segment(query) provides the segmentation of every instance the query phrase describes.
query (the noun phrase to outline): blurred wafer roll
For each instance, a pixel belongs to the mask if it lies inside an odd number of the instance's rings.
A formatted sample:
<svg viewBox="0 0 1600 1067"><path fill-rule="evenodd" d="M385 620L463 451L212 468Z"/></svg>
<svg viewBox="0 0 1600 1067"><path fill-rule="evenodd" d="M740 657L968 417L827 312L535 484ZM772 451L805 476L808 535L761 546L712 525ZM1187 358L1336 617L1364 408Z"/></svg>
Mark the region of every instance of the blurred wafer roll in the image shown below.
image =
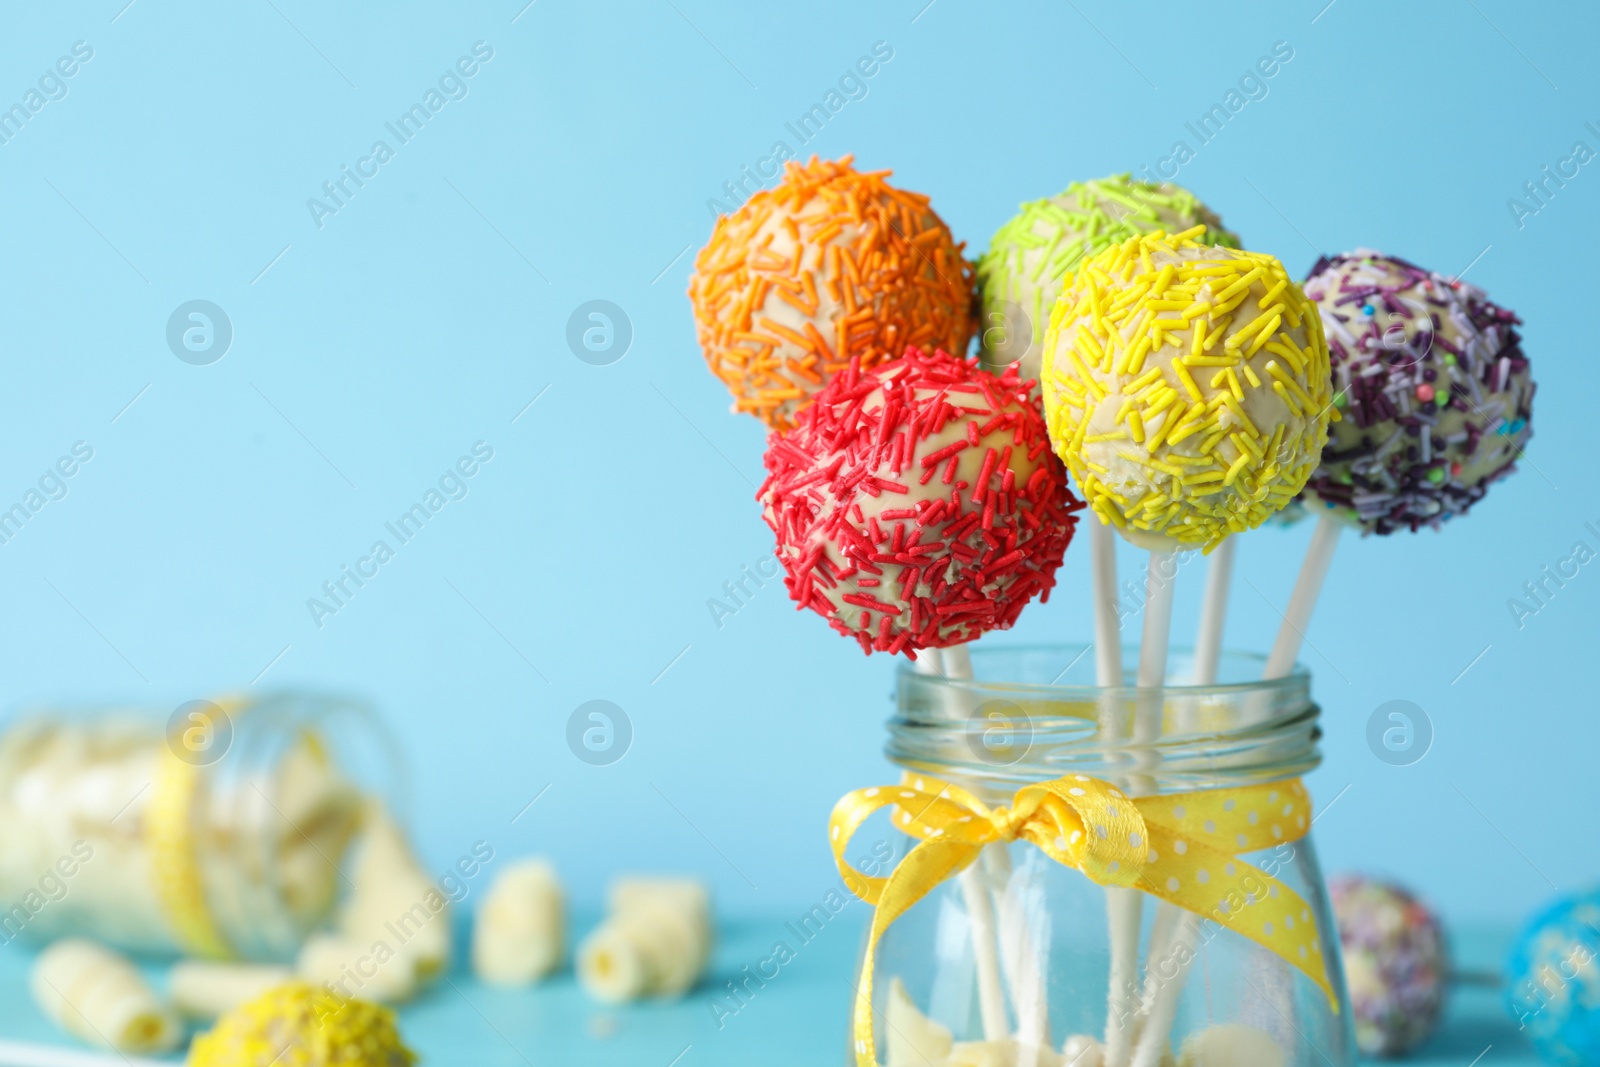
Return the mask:
<svg viewBox="0 0 1600 1067"><path fill-rule="evenodd" d="M168 976L168 994L176 1010L185 1017L202 1020L211 1020L293 978L291 968L273 965L197 960L183 960L172 966Z"/></svg>
<svg viewBox="0 0 1600 1067"><path fill-rule="evenodd" d="M300 978L345 998L353 997L388 1004L404 1003L415 996L419 984L414 960L394 950L384 941L364 942L334 934L313 934L303 945L296 962L295 972Z"/></svg>
<svg viewBox="0 0 1600 1067"><path fill-rule="evenodd" d="M700 881L686 878L632 876L615 879L609 891L608 902L612 912L630 911L639 906L672 906L696 917L709 929L710 921L710 897L708 888Z"/></svg>
<svg viewBox="0 0 1600 1067"><path fill-rule="evenodd" d="M553 867L545 860L530 859L513 864L498 875L476 916L473 930L472 957L475 974L483 981L499 985L527 985L544 978L560 964L563 956L565 911L563 895Z"/></svg>
<svg viewBox="0 0 1600 1067"><path fill-rule="evenodd" d="M50 944L35 961L30 982L33 997L46 1016L69 1033L87 1043L124 1053L143 1054L167 1051L176 1045L182 1032L180 1021L172 1009L160 1000L128 960L103 946L85 939L67 939Z"/></svg>
<svg viewBox="0 0 1600 1067"><path fill-rule="evenodd" d="M617 880L610 893L611 915L584 941L578 956L578 979L595 998L614 1002L640 998L680 996L691 988L702 974L709 959L712 937L709 893L703 884L685 879L655 878L630 878Z"/></svg>
<svg viewBox="0 0 1600 1067"><path fill-rule="evenodd" d="M451 927L448 902L416 858L403 830L380 804L370 804L363 833L357 843L351 878L353 887L338 917L337 934L366 950L379 941L408 961L416 980L427 983L446 971L451 957ZM397 969L395 964L384 964L384 970Z"/></svg>

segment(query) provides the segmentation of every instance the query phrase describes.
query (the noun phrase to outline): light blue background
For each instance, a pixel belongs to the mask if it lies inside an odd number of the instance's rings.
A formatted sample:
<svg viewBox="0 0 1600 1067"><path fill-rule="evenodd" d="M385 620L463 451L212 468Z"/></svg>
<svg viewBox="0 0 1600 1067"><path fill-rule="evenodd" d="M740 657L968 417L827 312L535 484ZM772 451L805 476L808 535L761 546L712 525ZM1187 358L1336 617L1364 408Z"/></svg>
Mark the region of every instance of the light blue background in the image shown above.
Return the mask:
<svg viewBox="0 0 1600 1067"><path fill-rule="evenodd" d="M7 702L130 700L158 708L249 685L349 690L379 705L414 762L416 824L429 861L442 867L476 841L554 857L578 901L592 908L618 869L685 869L709 876L730 913L797 914L834 883L822 827L836 796L888 774L879 754L893 663L863 656L770 584L718 629L706 601L772 548L753 501L764 437L703 367L683 289L711 223L706 205L880 40L894 56L804 150L887 168L932 201L974 255L1018 203L1084 178L1153 163L1278 40L1295 56L1179 175L1247 240L1303 273L1317 253L1374 245L1476 282L1520 313L1540 389L1529 463L1448 532L1343 543L1306 650L1327 719L1318 834L1328 867L1394 873L1424 890L1453 918L1510 917L1598 875L1593 671L1600 564L1590 564L1519 630L1506 602L1581 539L1600 550L1593 430L1597 164L1589 165L1519 230L1506 202L1600 123L1592 6L1481 0L1243 3L1160 19L1149 5L988 5L952 0L783 7L690 0L335 6L276 0L228 5L112 0L7 11L0 23L0 101L15 101L79 39L95 56L0 152L5 221L0 281L0 502L9 505L80 438L95 456L0 552L0 693ZM339 614L316 627L305 604L480 439L495 457ZM319 230L305 204L479 40L495 51L467 87ZM1252 534L1241 546L1230 645L1266 648L1310 529ZM636 731L631 752L613 767L580 764L563 740L568 714L596 697L625 707ZM1429 755L1409 768L1380 763L1364 740L1368 714L1397 697L1424 707L1437 733ZM1086 548L1072 550L1055 597L997 640L1087 640ZM208 367L178 361L163 338L173 308L198 297L225 307L236 333L227 357ZM581 363L564 342L569 313L596 297L625 307L635 331L631 351L611 367ZM1188 641L1202 583L1197 567L1179 589L1176 642Z"/></svg>

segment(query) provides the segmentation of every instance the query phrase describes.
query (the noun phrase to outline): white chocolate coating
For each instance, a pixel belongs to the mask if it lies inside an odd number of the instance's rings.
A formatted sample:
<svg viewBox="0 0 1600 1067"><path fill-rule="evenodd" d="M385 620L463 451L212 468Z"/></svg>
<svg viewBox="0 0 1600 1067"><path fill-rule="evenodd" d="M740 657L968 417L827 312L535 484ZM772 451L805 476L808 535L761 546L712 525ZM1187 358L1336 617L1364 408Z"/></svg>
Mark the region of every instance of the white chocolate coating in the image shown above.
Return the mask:
<svg viewBox="0 0 1600 1067"><path fill-rule="evenodd" d="M975 267L983 306L979 330L985 365L997 372L1005 365L1016 361L1022 380L1039 380L1043 341L1065 275L1076 268L1081 260L1131 236L1154 231L1183 232L1200 223L1208 227L1204 241L1238 248L1238 237L1222 227L1218 217L1181 186L1132 180L1128 174L1074 184L1056 196L1028 203L996 233Z"/></svg>
<svg viewBox="0 0 1600 1067"><path fill-rule="evenodd" d="M1530 409L1535 388L1512 313L1493 304L1480 289L1367 248L1319 262L1306 282L1306 294L1316 300L1329 344L1338 403L1345 418L1330 429L1329 443L1304 495L1312 509L1369 533L1385 534L1439 524L1464 512L1484 496L1489 485L1511 472L1532 434Z"/></svg>
<svg viewBox="0 0 1600 1067"><path fill-rule="evenodd" d="M1062 1067L1105 1067L1104 1058L1104 1047L1100 1041L1089 1035L1077 1034L1069 1036L1063 1044L1062 1055Z"/></svg>
<svg viewBox="0 0 1600 1067"><path fill-rule="evenodd" d="M1049 594L1081 505L1066 488L1063 468L1049 456L1050 442L1036 402L1011 370L998 377L977 368L976 361L914 351L866 374L842 373L818 396L795 431L771 438L764 460L769 475L757 494L776 537L791 599L827 618L835 630L858 641L865 652L908 653L970 641L992 629L1010 628L1033 596Z"/></svg>
<svg viewBox="0 0 1600 1067"><path fill-rule="evenodd" d="M964 498L945 479L946 468L941 464L940 475L922 484L917 476L924 472L913 466L903 475L893 475L906 485L907 493L851 494L846 498L832 496L823 482L814 489L820 514L847 507L859 508L860 518L855 524L864 530L879 522L887 530L900 520L883 520L883 512L921 508L934 501ZM979 444L957 453L952 478L955 484L978 485L990 449L1009 456L1009 463L996 469L991 477L1005 478L1008 472L1018 486L1027 486L1041 465L1053 463L1047 450L1030 459L1024 448L1013 448L1014 428L1002 426L978 438ZM862 610L843 598L866 594L882 602L896 603L894 592L903 588L906 565L880 561L877 574L851 574L834 586L818 585L819 592L834 606L834 617L848 625ZM954 419L918 443L918 455L931 455L969 438L969 423L984 422L988 419ZM952 556L944 569L917 568L918 580L911 588L914 597L933 597L936 582L954 582L965 570L974 569L966 560ZM941 646L971 640L978 635L965 618L953 617L939 626L934 644ZM825 543L823 556L839 574L853 570L837 546ZM884 406L883 389L877 389L862 402L863 419L870 422ZM916 397L925 401L945 393L943 388L924 387L916 389ZM905 607L894 617L900 626L910 626L912 611ZM957 396L953 403L982 403L978 397ZM859 584L862 577L874 582L869 588Z"/></svg>
<svg viewBox="0 0 1600 1067"><path fill-rule="evenodd" d="M1286 1052L1266 1033L1243 1024L1226 1023L1212 1026L1189 1035L1183 1042L1178 1059L1178 1067L1286 1067L1288 1060Z"/></svg>
<svg viewBox="0 0 1600 1067"><path fill-rule="evenodd" d="M948 1067L1017 1067L1017 1044L1012 1038L980 1041L958 1042L953 1045L951 1053L944 1062Z"/></svg>
<svg viewBox="0 0 1600 1067"><path fill-rule="evenodd" d="M1150 235L1108 249L1071 275L1055 308L1044 349L1043 396L1052 442L1078 482L1091 509L1132 543L1153 552L1214 546L1231 533L1255 528L1287 504L1302 487L1321 456L1333 407L1327 350L1316 311L1273 257Z"/></svg>
<svg viewBox="0 0 1600 1067"><path fill-rule="evenodd" d="M855 359L865 368L899 356L907 344L963 351L970 336L971 268L925 197L896 189L883 180L886 172L855 172L848 157L836 162L791 163L778 187L757 192L738 210L718 220L709 243L697 257L689 293L698 324L699 339L711 369L735 395L735 410L756 414L775 429L789 428L807 399Z"/></svg>
<svg viewBox="0 0 1600 1067"><path fill-rule="evenodd" d="M923 1015L915 1005L900 978L896 975L889 983L885 1015L887 1050L887 1067L935 1067L947 1059L954 1045L950 1029Z"/></svg>

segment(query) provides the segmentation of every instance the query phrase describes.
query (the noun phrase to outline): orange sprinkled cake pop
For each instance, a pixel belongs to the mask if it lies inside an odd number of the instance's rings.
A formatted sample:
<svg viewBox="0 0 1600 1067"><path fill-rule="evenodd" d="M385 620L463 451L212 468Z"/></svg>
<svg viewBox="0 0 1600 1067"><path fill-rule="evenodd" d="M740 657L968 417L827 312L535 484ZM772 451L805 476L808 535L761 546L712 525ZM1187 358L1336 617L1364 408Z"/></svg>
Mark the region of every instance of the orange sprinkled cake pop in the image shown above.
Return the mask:
<svg viewBox="0 0 1600 1067"><path fill-rule="evenodd" d="M795 413L836 373L856 362L863 371L900 356L908 346L965 353L972 329L973 278L962 248L923 195L894 188L885 180L890 171L858 172L848 155L837 161L788 162L783 180L772 189L759 191L737 211L719 218L707 246L699 253L689 291L705 356L712 370L734 394L734 411L753 414L780 432L795 425Z"/></svg>

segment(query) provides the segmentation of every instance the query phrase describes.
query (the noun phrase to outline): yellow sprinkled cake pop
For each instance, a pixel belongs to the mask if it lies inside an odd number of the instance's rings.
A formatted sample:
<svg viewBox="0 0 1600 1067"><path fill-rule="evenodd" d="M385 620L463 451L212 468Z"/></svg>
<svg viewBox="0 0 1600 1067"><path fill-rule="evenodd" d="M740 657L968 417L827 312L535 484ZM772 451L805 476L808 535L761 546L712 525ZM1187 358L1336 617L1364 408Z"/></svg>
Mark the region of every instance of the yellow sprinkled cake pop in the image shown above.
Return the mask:
<svg viewBox="0 0 1600 1067"><path fill-rule="evenodd" d="M1051 441L1079 483L1089 507L1137 546L1157 552L1214 547L1231 533L1256 527L1292 500L1318 464L1334 412L1328 351L1316 310L1274 256L1197 243L1204 226L1179 233L1136 236L1101 252L1067 276L1044 340L1042 390Z"/></svg>
<svg viewBox="0 0 1600 1067"><path fill-rule="evenodd" d="M212 1030L194 1039L187 1067L413 1067L416 1056L401 1043L392 1012L365 1001L344 998L304 982L291 982L274 989L224 1015Z"/></svg>

